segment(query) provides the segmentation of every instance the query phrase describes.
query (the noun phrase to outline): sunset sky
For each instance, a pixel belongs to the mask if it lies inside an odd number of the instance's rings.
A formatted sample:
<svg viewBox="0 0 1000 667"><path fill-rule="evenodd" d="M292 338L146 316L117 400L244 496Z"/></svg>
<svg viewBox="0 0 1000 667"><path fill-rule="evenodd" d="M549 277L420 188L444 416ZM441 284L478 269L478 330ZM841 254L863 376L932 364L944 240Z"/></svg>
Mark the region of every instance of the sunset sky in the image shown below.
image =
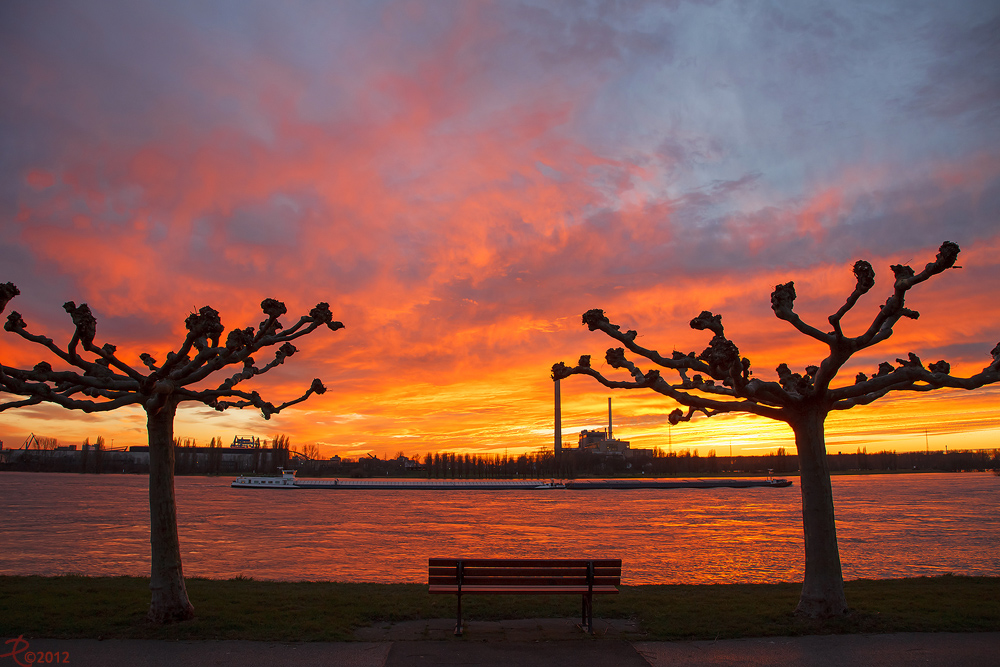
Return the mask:
<svg viewBox="0 0 1000 667"><path fill-rule="evenodd" d="M598 368L612 340L581 325L581 313L596 307L660 352L702 350L711 338L687 325L703 309L722 314L729 334L760 378L773 379L781 361L798 371L824 357L824 349L773 316L768 296L776 283L795 280L798 312L820 328L853 289L852 262L867 258L876 269L876 286L848 318L848 333L859 333L891 292L893 262L923 267L946 239L961 245L960 270L948 271L912 291L907 304L922 317L900 322L891 340L855 359L839 382L912 351L928 362L945 359L964 377L988 365L1000 327L1000 4L968 1L568 2L45 2L10 0L0 5L0 277L22 291L6 309L20 311L32 331L67 342L72 332L64 301L87 302L98 318L98 343L111 342L138 368L141 351L161 359L183 341L185 316L207 304L218 310L226 327L257 326L265 296L286 302L289 322L324 300L346 329L314 332L284 366L250 384L275 404L297 396L318 376L330 391L265 421L256 410L219 412L190 403L177 415L176 436L198 439L288 434L294 446L316 442L325 454L530 451L553 446L551 364L591 353ZM891 397L829 418L828 450L988 447L1000 445L1000 388ZM754 417L716 417L668 428L666 417L676 405L651 393L606 390L587 377L562 381L564 437L605 424L607 397L615 399L615 432L634 446L759 453L793 445L788 427ZM145 443L145 416L139 408L94 415L43 406L0 413L0 440L18 448L31 432L72 445L102 435L116 446ZM0 331L0 362L28 368L47 355Z"/></svg>

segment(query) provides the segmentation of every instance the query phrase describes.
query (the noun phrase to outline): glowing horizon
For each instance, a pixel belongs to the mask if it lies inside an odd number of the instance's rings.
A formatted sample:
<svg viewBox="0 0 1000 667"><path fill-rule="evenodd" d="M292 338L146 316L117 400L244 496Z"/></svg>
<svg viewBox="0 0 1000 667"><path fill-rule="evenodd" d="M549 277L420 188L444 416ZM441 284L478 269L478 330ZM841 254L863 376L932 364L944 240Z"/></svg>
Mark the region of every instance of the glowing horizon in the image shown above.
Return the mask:
<svg viewBox="0 0 1000 667"><path fill-rule="evenodd" d="M318 444L324 454L532 451L553 446L551 364L591 354L597 366L613 341L579 324L582 312L597 307L662 351L704 349L710 337L687 326L702 309L722 314L730 336L764 379L783 361L796 371L825 357L820 346L773 317L768 298L775 284L795 280L802 318L821 327L852 290L852 262L867 258L876 270L876 285L844 322L849 334L869 322L891 290L891 263L924 266L945 239L961 245L960 266L912 290L907 301L922 317L900 322L890 340L851 361L838 382L914 351L925 363L944 358L964 377L986 366L1000 329L1000 160L991 148L1000 144L1000 58L992 58L1000 10L988 3L966 1L946 7L788 2L770 6L637 3L625 9L521 3L365 3L357 6L276 8L256 1L225 7L96 2L50 15L30 2L14 7L0 24L0 133L6 147L0 196L0 282L13 281L22 292L6 309L20 311L32 330L65 342L71 329L62 302L88 302L98 320L98 343L112 342L132 364L143 351L159 358L181 343L186 314L210 304L229 327L257 326L265 296L287 302L286 324L324 300L347 329L310 335L284 365L250 384L272 403L294 398L319 376L330 391L265 421L258 413L181 405L174 430L180 439L287 434L295 445ZM888 398L829 417L828 451L997 447L999 387ZM584 377L562 382L564 440L605 423L607 397L615 401L616 434L636 447L752 452L794 448L790 428L758 418L725 416L669 428L666 417L676 405L650 392L610 392ZM116 445L145 443L144 413L137 408L89 416L50 405L0 412L0 441L17 448L31 432L74 444L101 436ZM3 331L0 360L21 368L51 358Z"/></svg>

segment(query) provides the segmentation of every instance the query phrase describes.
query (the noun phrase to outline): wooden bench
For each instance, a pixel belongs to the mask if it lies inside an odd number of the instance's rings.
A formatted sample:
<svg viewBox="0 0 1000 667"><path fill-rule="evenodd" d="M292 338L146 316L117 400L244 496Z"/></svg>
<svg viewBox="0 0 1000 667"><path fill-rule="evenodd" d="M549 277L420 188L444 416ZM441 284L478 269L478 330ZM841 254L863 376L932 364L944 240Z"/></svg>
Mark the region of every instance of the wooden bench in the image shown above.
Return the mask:
<svg viewBox="0 0 1000 667"><path fill-rule="evenodd" d="M457 619L455 635L462 635L462 595L478 594L578 594L582 596L582 625L589 633L593 634L593 610L592 597L596 594L617 594L621 579L621 559L503 559L429 558L429 594L453 594L457 596Z"/></svg>

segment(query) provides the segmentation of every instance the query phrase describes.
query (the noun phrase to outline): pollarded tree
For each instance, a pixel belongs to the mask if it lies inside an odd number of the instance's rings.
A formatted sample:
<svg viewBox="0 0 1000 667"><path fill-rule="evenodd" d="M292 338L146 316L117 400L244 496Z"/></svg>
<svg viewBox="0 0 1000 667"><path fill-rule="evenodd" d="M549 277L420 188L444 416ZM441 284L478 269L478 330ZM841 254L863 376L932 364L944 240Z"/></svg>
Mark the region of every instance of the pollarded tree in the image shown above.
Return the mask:
<svg viewBox="0 0 1000 667"><path fill-rule="evenodd" d="M266 298L260 305L266 317L255 332L252 327L230 330L224 343L219 344L224 330L218 312L207 306L188 316L185 323L188 333L177 351L168 353L162 365L146 352L140 355L142 371L120 359L113 344L96 345L96 320L86 304L64 303L74 325L73 337L64 348L45 336L30 333L21 315L12 310L3 329L47 349L73 370L57 370L44 360L29 370L0 365L0 393L24 398L0 402L0 411L43 403L53 403L68 409L90 413L110 411L127 406L139 406L146 412L150 468L151 603L148 617L159 624L192 618L193 608L186 593L177 529L174 487L174 454L173 422L179 403L198 402L221 411L230 408L256 407L265 418L327 390L317 378L302 396L276 406L262 399L256 391L245 391L236 385L275 368L297 351L292 342L324 325L334 332L344 325L333 320L328 304L322 302L286 330L278 319L287 312L284 303ZM11 283L0 285L0 313L20 291ZM273 360L258 368L252 355L276 345ZM215 384L209 377L228 366L240 366L239 371Z"/></svg>
<svg viewBox="0 0 1000 667"><path fill-rule="evenodd" d="M844 614L847 610L836 532L833 497L826 453L824 423L829 412L869 404L893 391L925 392L941 388L975 389L1000 380L1000 343L992 351L992 362L980 372L968 378L952 377L949 364L942 360L925 367L916 355L897 360L897 367L884 361L872 377L860 372L851 384L832 386L839 371L854 354L888 339L900 318L917 319L918 313L905 307L903 298L912 287L954 266L960 249L956 243L944 242L936 258L918 274L909 266L893 264L894 290L866 330L855 338L844 335L840 320L874 284L874 271L866 260L854 264L856 287L843 306L828 318L833 331L825 331L805 323L794 311L795 290L792 282L777 286L771 296L771 307L777 317L829 348L829 354L819 365L806 367L804 375L792 372L784 363L777 368L777 382L752 378L750 362L726 336L720 316L704 311L689 326L715 334L702 354L673 352L668 358L636 343L636 331L623 332L598 309L583 314L583 322L591 331L600 330L625 346L607 350L606 361L612 368L628 370L632 380L610 380L590 366L590 356L583 356L574 368L558 362L551 370L554 381L576 374L589 375L608 388L649 388L688 408L686 412L677 408L669 415L672 424L690 420L695 414L748 413L788 423L793 431L800 464L805 552L805 573L797 613L813 618ZM663 368L678 372L678 381L668 382L658 369L643 370L626 357L625 349Z"/></svg>

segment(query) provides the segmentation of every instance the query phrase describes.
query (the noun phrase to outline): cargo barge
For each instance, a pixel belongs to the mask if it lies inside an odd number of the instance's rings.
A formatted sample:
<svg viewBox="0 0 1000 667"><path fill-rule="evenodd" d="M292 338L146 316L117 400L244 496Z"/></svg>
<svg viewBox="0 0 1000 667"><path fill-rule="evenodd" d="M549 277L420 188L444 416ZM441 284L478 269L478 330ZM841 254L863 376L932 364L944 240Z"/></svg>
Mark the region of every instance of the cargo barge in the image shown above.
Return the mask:
<svg viewBox="0 0 1000 667"><path fill-rule="evenodd" d="M783 488L793 485L790 480L770 477L766 480L752 479L647 480L639 479L546 481L536 480L411 480L389 479L314 479L304 480L296 478L294 470L281 470L281 475L243 475L230 484L234 488L275 489L314 489L347 490L361 489L426 491L431 490L577 490L600 490L665 489L752 488L756 487Z"/></svg>

